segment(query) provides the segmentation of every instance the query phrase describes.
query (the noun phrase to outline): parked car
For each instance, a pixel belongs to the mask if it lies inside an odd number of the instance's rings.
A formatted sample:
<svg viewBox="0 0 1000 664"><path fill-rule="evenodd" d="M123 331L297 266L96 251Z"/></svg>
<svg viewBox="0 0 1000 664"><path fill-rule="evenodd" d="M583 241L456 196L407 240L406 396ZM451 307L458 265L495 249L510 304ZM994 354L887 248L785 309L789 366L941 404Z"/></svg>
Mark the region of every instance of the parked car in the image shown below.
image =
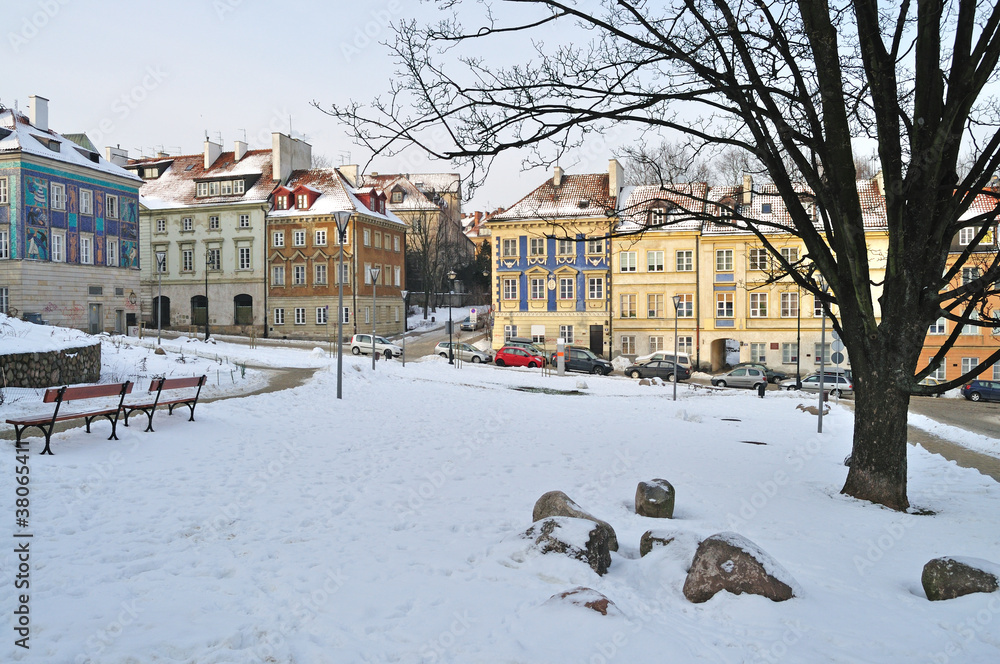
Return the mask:
<svg viewBox="0 0 1000 664"><path fill-rule="evenodd" d="M996 381L978 380L974 380L964 385L961 389L961 394L967 399L975 402L982 401L1000 401L1000 382Z"/></svg>
<svg viewBox="0 0 1000 664"><path fill-rule="evenodd" d="M536 354L545 356L543 350L530 339L514 337L504 340L504 346L521 347L533 352Z"/></svg>
<svg viewBox="0 0 1000 664"><path fill-rule="evenodd" d="M675 353L672 351L657 351L647 355L637 357L634 361L634 365L644 364L650 361L659 361L676 362L683 367L687 367L689 370L693 370L689 354L683 352Z"/></svg>
<svg viewBox="0 0 1000 664"><path fill-rule="evenodd" d="M711 377L711 384L714 386L723 387L730 386L757 389L759 385L767 383L767 377L764 369L753 367L739 367L722 374Z"/></svg>
<svg viewBox="0 0 1000 664"><path fill-rule="evenodd" d="M369 354L372 352L372 334L356 334L352 336L350 341L351 351L354 355ZM402 356L402 348L388 341L380 336L375 336L375 341L374 348L376 353L383 356L387 359Z"/></svg>
<svg viewBox="0 0 1000 664"><path fill-rule="evenodd" d="M767 376L768 382L776 384L789 378L788 374L782 371L772 369L761 363L749 362L744 362L733 365L733 368L750 367L757 368L763 370Z"/></svg>
<svg viewBox="0 0 1000 664"><path fill-rule="evenodd" d="M442 341L435 346L434 353L446 358L449 356L449 346L453 348L453 353L454 357L464 362L481 363L485 363L491 361L491 356L486 352L478 349L467 343Z"/></svg>
<svg viewBox="0 0 1000 664"><path fill-rule="evenodd" d="M676 365L672 362L660 360L652 360L646 362L634 364L626 368L624 372L626 376L633 378L647 378L658 377L669 382L673 382L676 376L679 381L690 379L691 373L689 368L682 365Z"/></svg>
<svg viewBox="0 0 1000 664"><path fill-rule="evenodd" d="M602 375L608 375L614 370L611 362L599 357L590 350L586 348L570 346L565 346L565 370L583 372ZM549 358L551 364L554 368L557 363L557 353L552 353Z"/></svg>
<svg viewBox="0 0 1000 664"><path fill-rule="evenodd" d="M540 353L534 353L528 349L516 346L505 346L496 353L494 360L495 366L525 366L531 368L539 368L544 366L546 362L545 357Z"/></svg>
<svg viewBox="0 0 1000 664"><path fill-rule="evenodd" d="M848 396L853 395L853 385L851 380L845 375L841 373L833 374L823 373L823 391L833 396ZM803 379L801 383L801 389L806 391L818 393L820 388L820 373L814 373ZM796 389L796 381L794 379L781 382L780 387L786 390L791 390Z"/></svg>
<svg viewBox="0 0 1000 664"><path fill-rule="evenodd" d="M941 380L934 378L926 377L917 384L924 386L936 386L944 384L946 381ZM938 393L930 396L941 397L943 393Z"/></svg>
<svg viewBox="0 0 1000 664"><path fill-rule="evenodd" d="M471 316L466 316L462 321L459 328L463 331L474 331L478 329L482 329L485 325L487 317L480 313L474 323Z"/></svg>

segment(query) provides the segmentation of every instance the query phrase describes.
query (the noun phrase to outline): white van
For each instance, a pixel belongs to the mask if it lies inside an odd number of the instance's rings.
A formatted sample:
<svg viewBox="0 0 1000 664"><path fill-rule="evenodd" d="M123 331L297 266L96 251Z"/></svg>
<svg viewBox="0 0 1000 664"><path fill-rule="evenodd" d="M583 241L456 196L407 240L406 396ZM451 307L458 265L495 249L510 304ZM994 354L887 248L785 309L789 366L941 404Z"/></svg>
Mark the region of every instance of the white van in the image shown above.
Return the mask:
<svg viewBox="0 0 1000 664"><path fill-rule="evenodd" d="M659 351L654 353L638 357L634 360L636 364L644 363L650 361L665 361L672 362L693 371L691 363L690 356L685 353L676 353L676 361L674 351Z"/></svg>

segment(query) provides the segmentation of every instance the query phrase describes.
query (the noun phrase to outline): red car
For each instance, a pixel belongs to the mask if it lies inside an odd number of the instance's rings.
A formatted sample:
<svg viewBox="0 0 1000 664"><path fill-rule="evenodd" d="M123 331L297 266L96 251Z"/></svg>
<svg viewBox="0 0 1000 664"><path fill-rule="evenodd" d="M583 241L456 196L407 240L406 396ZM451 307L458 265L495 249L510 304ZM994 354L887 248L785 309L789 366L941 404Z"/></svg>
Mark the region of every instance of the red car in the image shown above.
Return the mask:
<svg viewBox="0 0 1000 664"><path fill-rule="evenodd" d="M522 347L509 346L505 346L498 351L493 359L496 366L525 366L531 368L538 368L544 366L546 362L544 356Z"/></svg>

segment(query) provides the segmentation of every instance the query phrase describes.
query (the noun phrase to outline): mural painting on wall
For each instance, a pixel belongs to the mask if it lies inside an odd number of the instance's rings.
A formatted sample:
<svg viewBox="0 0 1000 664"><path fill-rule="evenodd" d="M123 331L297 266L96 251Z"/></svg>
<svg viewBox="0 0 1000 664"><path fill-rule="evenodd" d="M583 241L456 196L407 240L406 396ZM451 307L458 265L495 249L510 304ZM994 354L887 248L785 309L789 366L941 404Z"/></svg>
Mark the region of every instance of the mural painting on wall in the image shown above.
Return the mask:
<svg viewBox="0 0 1000 664"><path fill-rule="evenodd" d="M78 188L74 185L70 185L66 187L67 205L67 210L74 212L78 210Z"/></svg>
<svg viewBox="0 0 1000 664"><path fill-rule="evenodd" d="M137 243L136 241L123 241L121 242L122 248L122 253L121 257L122 267L139 269L139 259Z"/></svg>
<svg viewBox="0 0 1000 664"><path fill-rule="evenodd" d="M48 232L44 229L28 228L26 235L26 258L30 260L48 260L49 256L48 239Z"/></svg>
<svg viewBox="0 0 1000 664"><path fill-rule="evenodd" d="M25 177L26 181L25 205L46 208L48 205L47 197L48 192L47 181L41 178L33 177Z"/></svg>
<svg viewBox="0 0 1000 664"><path fill-rule="evenodd" d="M79 251L79 236L76 234L70 234L67 239L67 261L70 263L75 263L78 261Z"/></svg>
<svg viewBox="0 0 1000 664"><path fill-rule="evenodd" d="M137 201L130 199L128 200L123 200L120 217L123 222L137 222Z"/></svg>
<svg viewBox="0 0 1000 664"><path fill-rule="evenodd" d="M121 232L120 234L122 238L130 240L137 240L137 225L134 223L121 223Z"/></svg>
<svg viewBox="0 0 1000 664"><path fill-rule="evenodd" d="M44 228L47 224L47 214L45 209L40 207L26 207L26 223L28 226L32 226Z"/></svg>

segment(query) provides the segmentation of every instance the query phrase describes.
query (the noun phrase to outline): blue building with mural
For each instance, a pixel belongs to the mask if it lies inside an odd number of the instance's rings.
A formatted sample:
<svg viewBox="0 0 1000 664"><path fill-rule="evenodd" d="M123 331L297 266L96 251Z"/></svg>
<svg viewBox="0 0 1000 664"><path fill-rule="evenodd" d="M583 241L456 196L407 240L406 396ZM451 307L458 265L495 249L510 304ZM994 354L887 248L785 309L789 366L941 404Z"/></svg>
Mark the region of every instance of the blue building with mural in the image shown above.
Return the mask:
<svg viewBox="0 0 1000 664"><path fill-rule="evenodd" d="M141 319L138 306L140 254L138 214L138 190L142 179L101 156L84 136L74 136L74 141L49 129L47 99L32 96L29 117L14 110L0 108L0 312L95 333L105 331L124 333Z"/></svg>

